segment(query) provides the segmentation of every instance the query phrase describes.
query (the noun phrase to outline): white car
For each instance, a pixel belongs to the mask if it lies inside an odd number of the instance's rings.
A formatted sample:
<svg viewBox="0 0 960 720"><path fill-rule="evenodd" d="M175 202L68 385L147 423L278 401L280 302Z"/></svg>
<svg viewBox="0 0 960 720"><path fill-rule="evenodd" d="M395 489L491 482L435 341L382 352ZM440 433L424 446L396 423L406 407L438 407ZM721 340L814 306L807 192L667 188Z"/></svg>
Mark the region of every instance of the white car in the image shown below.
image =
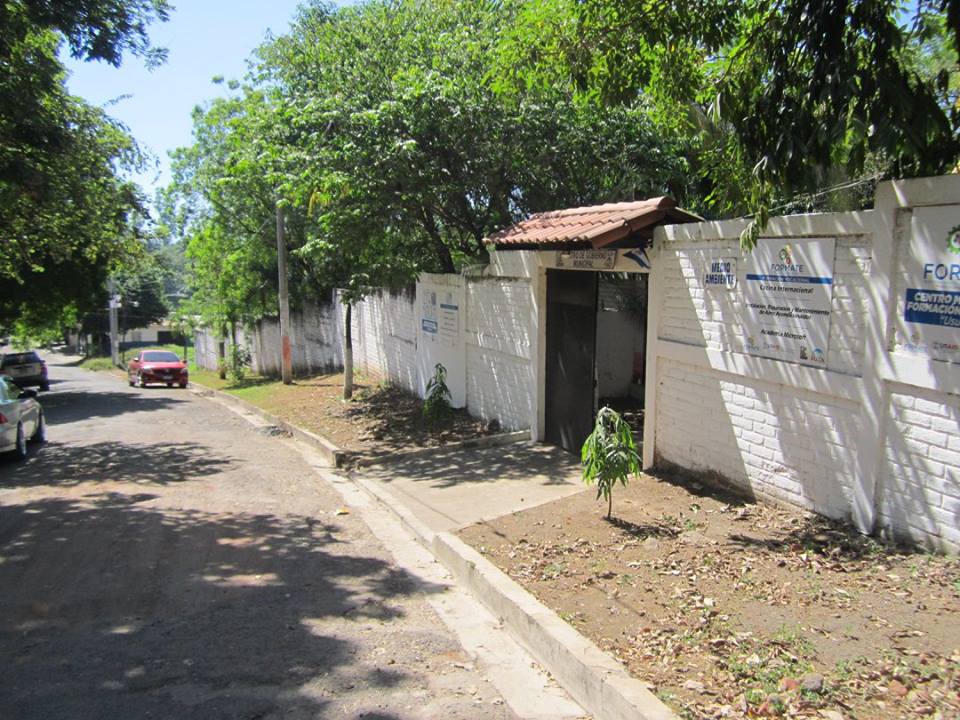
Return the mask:
<svg viewBox="0 0 960 720"><path fill-rule="evenodd" d="M22 460L27 457L27 441L41 443L45 440L46 426L42 407L37 399L37 390L22 390L10 376L0 375L0 452L13 452L15 458Z"/></svg>

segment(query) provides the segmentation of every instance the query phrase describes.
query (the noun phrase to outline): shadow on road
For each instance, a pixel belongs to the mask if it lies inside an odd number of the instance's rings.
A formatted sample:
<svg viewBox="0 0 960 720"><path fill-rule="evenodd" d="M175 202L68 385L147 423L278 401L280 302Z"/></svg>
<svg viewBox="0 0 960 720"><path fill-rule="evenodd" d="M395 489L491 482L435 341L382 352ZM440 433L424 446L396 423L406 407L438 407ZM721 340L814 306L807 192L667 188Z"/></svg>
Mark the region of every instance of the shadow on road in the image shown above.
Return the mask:
<svg viewBox="0 0 960 720"><path fill-rule="evenodd" d="M155 396L147 397L135 392L84 391L64 391L41 395L41 401L50 425L80 421L89 418L108 418L133 413L147 412L175 407L187 401L175 398Z"/></svg>
<svg viewBox="0 0 960 720"><path fill-rule="evenodd" d="M354 555L337 537L342 528L310 518L168 510L143 505L156 496L113 494L91 495L79 500L49 499L0 508L0 668L0 717L60 719L323 717L330 697L347 697L358 691L367 699L404 680L405 672L378 667L375 659L361 654L346 629L378 624L403 613L394 600L413 593L442 591L444 587L428 584L376 558Z"/></svg>
<svg viewBox="0 0 960 720"><path fill-rule="evenodd" d="M228 469L237 461L213 453L207 446L188 442L164 444L139 444L115 441L83 445L74 445L52 442L39 447L30 447L30 459L25 463L19 463L7 458L0 460L0 487L67 486L90 482L131 482L143 485L163 485L212 475Z"/></svg>

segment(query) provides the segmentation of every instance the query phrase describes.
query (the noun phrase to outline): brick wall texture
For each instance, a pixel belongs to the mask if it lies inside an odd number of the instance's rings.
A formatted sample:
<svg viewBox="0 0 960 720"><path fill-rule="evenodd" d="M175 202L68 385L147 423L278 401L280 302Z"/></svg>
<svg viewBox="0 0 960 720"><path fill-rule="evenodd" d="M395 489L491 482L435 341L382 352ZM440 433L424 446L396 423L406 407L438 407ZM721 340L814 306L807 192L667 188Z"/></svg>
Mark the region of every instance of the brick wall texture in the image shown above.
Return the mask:
<svg viewBox="0 0 960 720"><path fill-rule="evenodd" d="M824 394L790 383L770 382L748 376L659 357L656 394L656 460L714 475L755 495L770 497L842 520L852 516L852 479L857 471L857 455L865 445L865 407L861 402ZM955 394L886 382L880 445L883 456L878 464L876 506L878 528L893 536L934 549L960 552L960 398ZM722 241L675 240L665 243L660 256L661 296L652 299L659 307L658 338L733 355L744 352L742 293L703 288L698 272L704 254L740 256L733 237ZM869 308L871 275L874 261L870 234L837 237L827 372L854 382L865 373L865 318Z"/></svg>

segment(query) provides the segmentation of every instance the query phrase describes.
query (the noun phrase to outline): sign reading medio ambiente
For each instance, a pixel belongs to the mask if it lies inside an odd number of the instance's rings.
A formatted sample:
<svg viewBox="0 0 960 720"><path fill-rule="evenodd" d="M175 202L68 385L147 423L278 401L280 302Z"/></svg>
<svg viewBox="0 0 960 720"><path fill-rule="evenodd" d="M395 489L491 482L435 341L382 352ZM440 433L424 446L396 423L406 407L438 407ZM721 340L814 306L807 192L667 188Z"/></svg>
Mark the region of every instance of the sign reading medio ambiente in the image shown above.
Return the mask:
<svg viewBox="0 0 960 720"><path fill-rule="evenodd" d="M759 239L756 246L746 259L744 349L751 354L821 367L826 365L829 340L833 282L834 238L797 239Z"/></svg>

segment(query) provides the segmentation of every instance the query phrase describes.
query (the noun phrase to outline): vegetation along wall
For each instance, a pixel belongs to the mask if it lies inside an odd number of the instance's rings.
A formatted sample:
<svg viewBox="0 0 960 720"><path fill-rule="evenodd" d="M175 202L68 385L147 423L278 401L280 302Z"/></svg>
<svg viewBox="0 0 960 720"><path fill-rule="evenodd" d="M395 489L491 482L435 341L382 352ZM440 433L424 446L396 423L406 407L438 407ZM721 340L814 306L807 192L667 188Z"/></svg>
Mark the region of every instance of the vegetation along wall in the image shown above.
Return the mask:
<svg viewBox="0 0 960 720"><path fill-rule="evenodd" d="M960 551L960 175L883 184L878 190L874 210L857 213L799 215L772 219L752 253L741 252L738 240L744 221L708 222L657 229L652 256L644 465L673 465L718 476L744 490L855 523L864 532L876 530L935 549Z"/></svg>

